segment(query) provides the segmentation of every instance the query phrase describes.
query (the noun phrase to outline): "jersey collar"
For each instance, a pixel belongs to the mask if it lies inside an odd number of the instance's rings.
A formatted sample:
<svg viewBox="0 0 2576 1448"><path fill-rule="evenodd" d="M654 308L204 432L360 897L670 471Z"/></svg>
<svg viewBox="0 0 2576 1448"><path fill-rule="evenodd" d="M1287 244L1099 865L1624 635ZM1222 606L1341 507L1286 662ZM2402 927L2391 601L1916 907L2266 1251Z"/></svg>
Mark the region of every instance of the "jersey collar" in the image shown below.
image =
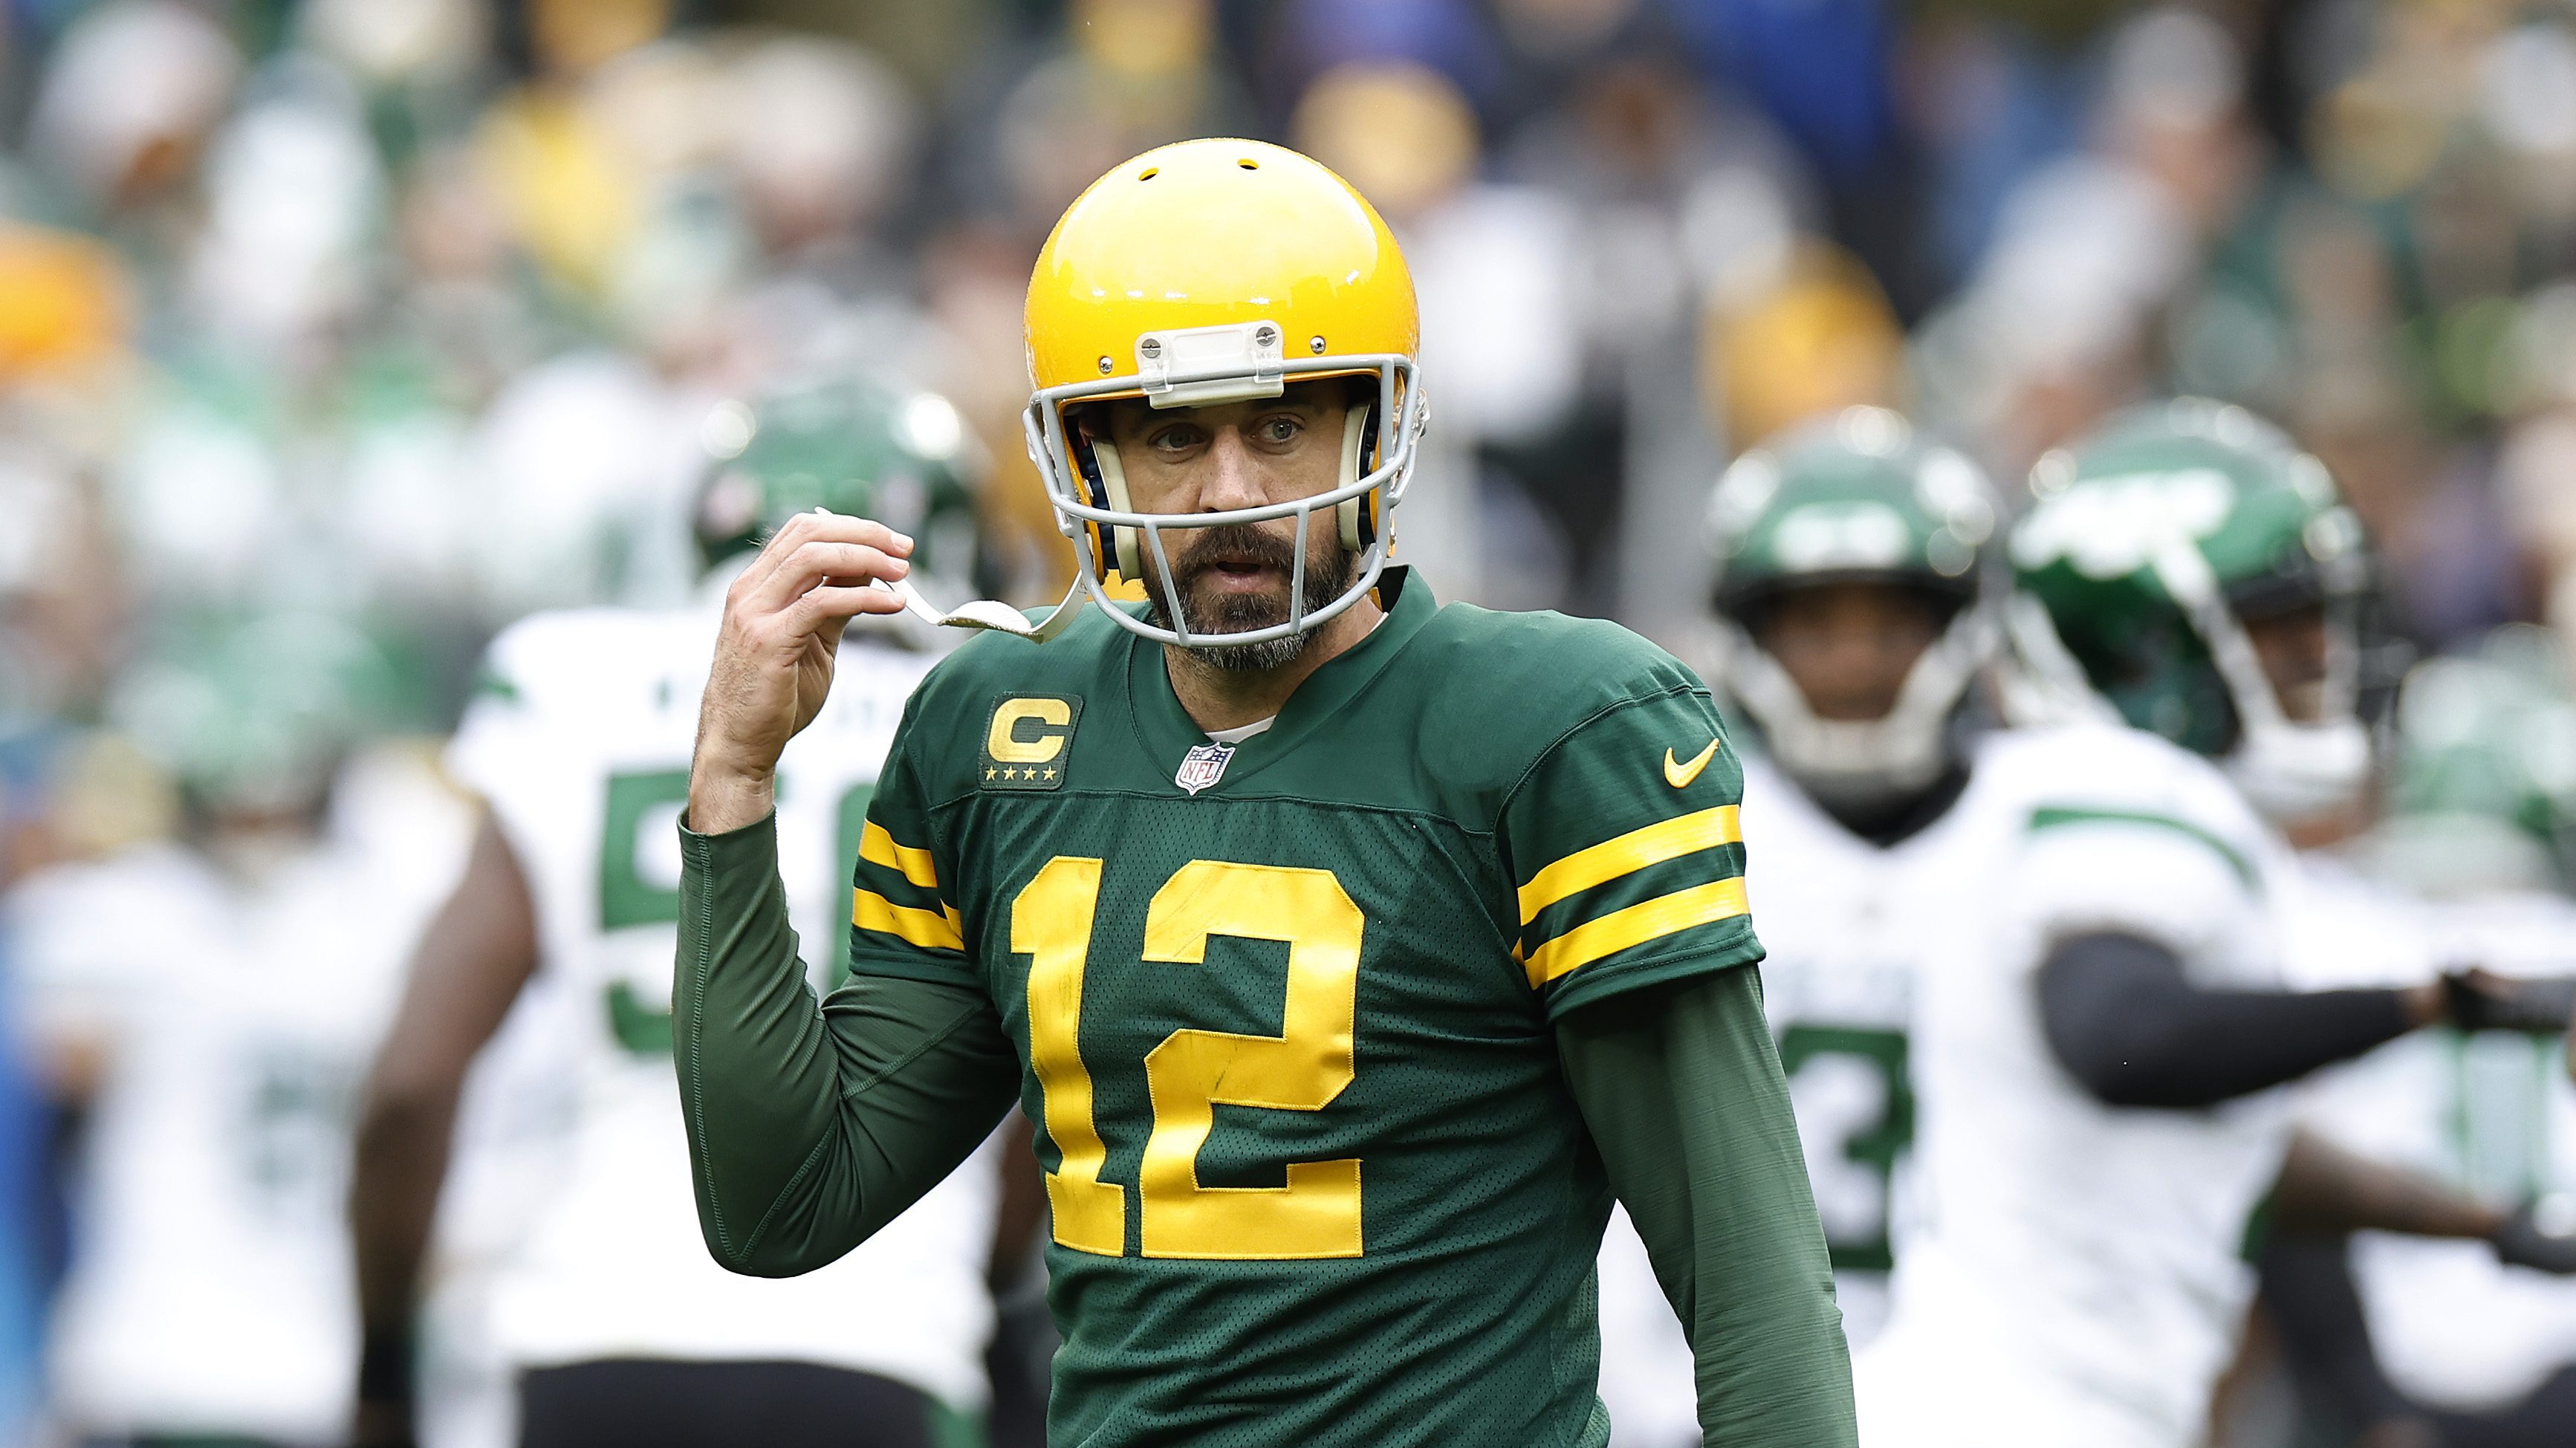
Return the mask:
<svg viewBox="0 0 2576 1448"><path fill-rule="evenodd" d="M1237 745L1233 763L1220 783L1204 791L1209 797L1238 792L1237 786L1295 749L1309 734L1333 718L1375 679L1440 608L1426 584L1404 567L1389 567L1383 574L1376 593L1389 616L1368 635L1312 673L1284 703L1272 728ZM1136 635L1128 635L1127 695L1138 738L1150 759L1176 769L1190 748L1208 743L1208 736L1181 706L1171 686L1160 645Z"/></svg>

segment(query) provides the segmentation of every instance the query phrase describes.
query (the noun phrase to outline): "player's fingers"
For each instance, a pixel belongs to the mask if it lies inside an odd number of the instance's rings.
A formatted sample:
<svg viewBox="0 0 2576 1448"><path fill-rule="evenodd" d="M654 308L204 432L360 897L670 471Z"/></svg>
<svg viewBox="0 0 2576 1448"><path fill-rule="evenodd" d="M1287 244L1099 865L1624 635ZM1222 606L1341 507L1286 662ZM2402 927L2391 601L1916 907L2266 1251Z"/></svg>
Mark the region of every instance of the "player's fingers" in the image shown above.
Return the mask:
<svg viewBox="0 0 2576 1448"><path fill-rule="evenodd" d="M840 626L853 617L864 614L889 614L903 611L905 604L894 593L870 586L826 585L813 588L781 615L791 622L798 632L809 637L820 635L828 627L836 641Z"/></svg>
<svg viewBox="0 0 2576 1448"><path fill-rule="evenodd" d="M875 520L830 513L819 508L793 516L773 534L735 582L732 591L737 595L761 588L807 544L818 541L870 547L890 557L907 558L913 547L913 539Z"/></svg>
<svg viewBox="0 0 2576 1448"><path fill-rule="evenodd" d="M741 602L755 613L773 613L787 608L812 589L828 580L838 580L845 586L860 585L871 579L897 580L908 575L909 562L874 546L852 542L808 539L783 556Z"/></svg>
<svg viewBox="0 0 2576 1448"><path fill-rule="evenodd" d="M819 648L827 655L834 654L850 619L845 616L831 616L819 620L810 636L815 647Z"/></svg>

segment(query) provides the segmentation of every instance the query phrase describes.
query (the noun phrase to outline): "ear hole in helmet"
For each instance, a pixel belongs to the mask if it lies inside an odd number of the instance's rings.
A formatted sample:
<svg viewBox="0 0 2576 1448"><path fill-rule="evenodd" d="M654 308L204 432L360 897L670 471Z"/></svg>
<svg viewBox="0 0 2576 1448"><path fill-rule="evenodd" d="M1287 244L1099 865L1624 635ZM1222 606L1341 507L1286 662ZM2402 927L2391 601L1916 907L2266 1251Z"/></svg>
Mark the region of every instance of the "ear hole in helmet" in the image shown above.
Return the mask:
<svg viewBox="0 0 2576 1448"><path fill-rule="evenodd" d="M1113 444L1093 433L1084 408L1068 407L1065 421L1068 449L1083 480L1086 498L1095 509L1130 511L1122 469ZM1141 542L1135 529L1089 523L1096 572L1104 579L1112 569L1131 581L1142 576Z"/></svg>
<svg viewBox="0 0 2576 1448"><path fill-rule="evenodd" d="M1356 395L1345 417L1341 459L1340 486L1347 487L1374 470L1378 463L1379 441L1379 407L1373 388L1367 391L1365 406ZM1345 549L1356 553L1372 545L1377 535L1377 495L1373 492L1336 505L1339 538Z"/></svg>

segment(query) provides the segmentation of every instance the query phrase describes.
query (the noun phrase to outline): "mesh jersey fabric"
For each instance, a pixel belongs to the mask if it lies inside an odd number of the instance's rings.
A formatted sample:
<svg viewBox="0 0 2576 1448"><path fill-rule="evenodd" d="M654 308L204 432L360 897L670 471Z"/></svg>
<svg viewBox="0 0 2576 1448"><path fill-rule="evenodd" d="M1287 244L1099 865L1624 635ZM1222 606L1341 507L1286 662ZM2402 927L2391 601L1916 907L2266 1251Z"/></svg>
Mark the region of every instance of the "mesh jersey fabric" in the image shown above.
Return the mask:
<svg viewBox="0 0 2576 1448"><path fill-rule="evenodd" d="M1096 618L1045 647L995 636L961 648L917 692L874 802L856 881L851 973L950 982L987 992L1023 1066L1021 1096L1049 1173L1051 1302L1062 1330L1049 1438L1070 1443L1602 1443L1591 1261L1611 1202L1601 1163L1563 1082L1552 1025L1587 1003L1757 960L1734 817L1742 776L1703 689L1675 660L1613 625L1438 605L1417 581L1402 588L1385 625L1303 683L1270 731L1244 742L1193 792L1174 777L1205 739L1172 695L1159 651Z"/></svg>

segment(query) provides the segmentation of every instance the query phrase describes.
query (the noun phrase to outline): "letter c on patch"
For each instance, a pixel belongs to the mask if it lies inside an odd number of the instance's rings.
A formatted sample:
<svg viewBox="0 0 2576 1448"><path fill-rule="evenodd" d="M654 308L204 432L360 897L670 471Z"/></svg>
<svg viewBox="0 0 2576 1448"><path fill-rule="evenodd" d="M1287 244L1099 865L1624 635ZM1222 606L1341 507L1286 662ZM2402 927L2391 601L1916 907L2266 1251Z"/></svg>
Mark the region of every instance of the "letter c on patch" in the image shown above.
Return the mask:
<svg viewBox="0 0 2576 1448"><path fill-rule="evenodd" d="M994 711L985 746L993 760L1011 764L1040 764L1054 760L1065 749L1073 716L1070 704L1062 698L1026 697L1003 700ZM1036 725L1035 729L1024 729L1023 725Z"/></svg>

